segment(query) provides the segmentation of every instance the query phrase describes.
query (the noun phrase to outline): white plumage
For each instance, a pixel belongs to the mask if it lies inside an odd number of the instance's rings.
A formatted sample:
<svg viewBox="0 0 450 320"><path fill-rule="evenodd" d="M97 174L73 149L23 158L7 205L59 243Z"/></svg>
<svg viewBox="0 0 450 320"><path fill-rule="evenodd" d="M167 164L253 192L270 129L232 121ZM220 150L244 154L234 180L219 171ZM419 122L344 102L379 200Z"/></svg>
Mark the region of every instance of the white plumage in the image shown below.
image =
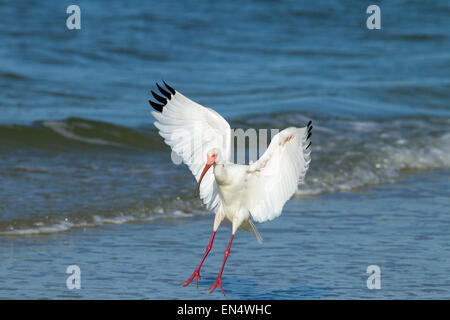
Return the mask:
<svg viewBox="0 0 450 320"><path fill-rule="evenodd" d="M292 127L284 130L277 134L272 140L267 150L257 162L249 166L247 177L247 186L246 191L247 203L247 207L250 212L253 219L258 222L262 222L273 219L279 216L285 203L296 191L299 183L303 181L310 162L310 151L306 150L309 142L307 138L308 132L306 128L296 128Z"/></svg>
<svg viewBox="0 0 450 320"><path fill-rule="evenodd" d="M231 130L229 124L215 111L197 104L178 92L167 103L164 107L162 112L151 112L158 121L154 123L163 139L172 149L176 154L180 156L185 164L186 163L198 182L203 168L206 162L206 152L214 148L218 148L225 159L230 159ZM212 170L206 173L200 188L200 197L207 206L208 209L216 212L220 199L216 182Z"/></svg>
<svg viewBox="0 0 450 320"><path fill-rule="evenodd" d="M215 233L222 220L226 218L232 222L232 239L236 231L240 227L253 232L261 242L259 234L251 220L262 222L276 218L281 214L284 205L297 189L299 182L303 181L310 162L310 151L311 121L307 127L300 128L290 127L278 133L272 140L268 148L258 161L249 165L239 165L231 162L231 127L218 113L191 100L169 86L164 82L167 90L156 84L164 98L152 91L153 96L160 104L150 101L151 105L157 110L152 112L156 120L155 124L164 140L189 168L198 182L199 195L208 208L216 214L212 237L202 262L210 250ZM186 285L195 277L198 282L201 263ZM219 284L221 288L221 279L222 270L212 290ZM231 240L224 262L224 264L231 245ZM212 166L214 170L208 170Z"/></svg>

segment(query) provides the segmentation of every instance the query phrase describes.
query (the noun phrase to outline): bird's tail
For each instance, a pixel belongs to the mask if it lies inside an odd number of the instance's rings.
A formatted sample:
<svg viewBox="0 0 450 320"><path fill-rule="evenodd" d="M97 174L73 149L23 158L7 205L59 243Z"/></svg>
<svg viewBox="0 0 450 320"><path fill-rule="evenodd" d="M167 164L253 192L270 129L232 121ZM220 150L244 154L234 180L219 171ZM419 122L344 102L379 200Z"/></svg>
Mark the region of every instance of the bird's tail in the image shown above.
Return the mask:
<svg viewBox="0 0 450 320"><path fill-rule="evenodd" d="M250 219L249 220L250 230L256 237L258 242L261 244L262 242L263 241L261 236L256 227Z"/></svg>
<svg viewBox="0 0 450 320"><path fill-rule="evenodd" d="M251 219L250 218L244 221L243 221L239 228L241 230L245 230L245 231L253 233L256 237L258 242L261 243L262 243L263 240L255 225L253 223Z"/></svg>

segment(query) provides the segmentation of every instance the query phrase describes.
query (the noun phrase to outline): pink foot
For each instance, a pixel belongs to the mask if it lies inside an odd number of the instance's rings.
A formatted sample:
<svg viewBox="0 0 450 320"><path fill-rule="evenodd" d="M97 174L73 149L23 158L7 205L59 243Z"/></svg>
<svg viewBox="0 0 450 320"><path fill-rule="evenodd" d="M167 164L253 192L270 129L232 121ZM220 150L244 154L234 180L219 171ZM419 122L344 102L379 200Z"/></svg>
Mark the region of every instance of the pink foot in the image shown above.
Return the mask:
<svg viewBox="0 0 450 320"><path fill-rule="evenodd" d="M221 277L219 276L212 286L206 289L207 290L211 290L210 293L212 294L214 292L218 285L219 285L222 292L225 297L225 295L224 291L222 287Z"/></svg>
<svg viewBox="0 0 450 320"><path fill-rule="evenodd" d="M189 279L179 284L182 285L185 287L189 285L193 280L195 277L196 281L196 285L198 289L198 281L200 278L200 269L205 259L210 251L211 250L214 239L216 232L217 231L213 231L210 241L207 247L202 259L200 263L192 275Z"/></svg>
<svg viewBox="0 0 450 320"><path fill-rule="evenodd" d="M193 280L195 277L196 281L196 286L198 289L198 281L200 278L200 274L198 269L196 270L195 270L191 277L185 281L179 284L179 285L183 285L185 287L189 285Z"/></svg>

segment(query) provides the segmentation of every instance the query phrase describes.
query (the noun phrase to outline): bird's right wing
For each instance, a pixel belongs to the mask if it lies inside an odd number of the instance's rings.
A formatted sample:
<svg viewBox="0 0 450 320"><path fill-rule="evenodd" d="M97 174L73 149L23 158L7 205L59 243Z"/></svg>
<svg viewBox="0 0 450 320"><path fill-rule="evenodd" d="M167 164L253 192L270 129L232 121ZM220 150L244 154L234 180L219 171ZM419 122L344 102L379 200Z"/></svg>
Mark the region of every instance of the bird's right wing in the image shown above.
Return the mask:
<svg viewBox="0 0 450 320"><path fill-rule="evenodd" d="M301 128L288 128L278 133L272 140L268 148L258 161L250 165L247 174L246 191L247 189L247 206L253 219L258 222L271 220L279 216L286 201L294 194L298 187L299 182L303 180L310 163L310 147L311 143L310 139L312 127L310 121L307 127Z"/></svg>
<svg viewBox="0 0 450 320"><path fill-rule="evenodd" d="M213 110L205 107L189 99L165 83L166 90L157 84L161 96L152 91L153 96L159 103L148 101L155 110L151 114L158 120L154 123L164 140L189 168L198 182L202 171L206 163L206 155L208 151L214 148L219 149L224 160L229 161L231 154L231 130L229 125L226 120ZM220 197L218 191L218 187L214 175L213 170L208 170L204 177L200 186L200 197L210 210L216 211L220 204Z"/></svg>

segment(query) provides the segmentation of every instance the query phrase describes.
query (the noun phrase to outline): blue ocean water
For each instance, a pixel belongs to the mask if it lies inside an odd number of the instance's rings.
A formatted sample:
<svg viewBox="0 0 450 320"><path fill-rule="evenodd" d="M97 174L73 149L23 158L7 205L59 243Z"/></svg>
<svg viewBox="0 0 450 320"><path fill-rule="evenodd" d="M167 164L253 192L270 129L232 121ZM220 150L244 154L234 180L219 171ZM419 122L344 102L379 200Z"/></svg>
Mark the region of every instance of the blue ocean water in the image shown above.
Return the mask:
<svg viewBox="0 0 450 320"><path fill-rule="evenodd" d="M305 180L278 220L258 225L264 239L262 246L248 233L238 232L224 272L224 289L230 299L291 299L450 298L449 196L450 152L450 39L449 4L445 1L374 1L381 9L381 30L367 30L367 4L360 1L158 1L97 1L76 1L81 10L81 30L67 30L67 4L59 1L0 2L0 262L0 298L136 298L141 299L222 298L199 289L177 287L195 270L209 239L213 218L193 196L195 181L186 167L171 163L169 150L155 130L148 100L156 82L163 80L193 100L216 110L228 120L232 128L281 128L304 125L311 119L314 125L312 162ZM230 231L221 227L213 249L202 270L201 288L210 286L218 272ZM83 277L81 290L67 290L65 269L73 263L80 266ZM382 289L368 290L366 267L379 264L382 272Z"/></svg>

